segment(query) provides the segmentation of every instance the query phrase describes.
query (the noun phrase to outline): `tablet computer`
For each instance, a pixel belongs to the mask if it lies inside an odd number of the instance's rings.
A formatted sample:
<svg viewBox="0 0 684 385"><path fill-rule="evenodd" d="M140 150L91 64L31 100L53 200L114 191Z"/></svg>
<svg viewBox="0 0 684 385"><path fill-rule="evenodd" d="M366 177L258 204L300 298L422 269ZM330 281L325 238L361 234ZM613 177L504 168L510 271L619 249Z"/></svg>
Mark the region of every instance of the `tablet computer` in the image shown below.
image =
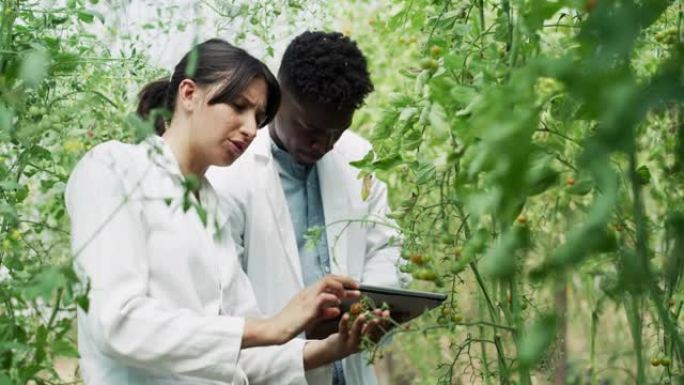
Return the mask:
<svg viewBox="0 0 684 385"><path fill-rule="evenodd" d="M446 294L381 287L365 285L360 286L361 297L367 297L369 302L376 308L380 308L385 304L389 309L392 320L398 323L404 323L421 315L426 311L438 306L447 298ZM336 333L341 316L333 320L324 321L317 324L306 332L306 337L310 339L321 339L325 338L331 334ZM343 301L341 306L342 314L348 311L351 305L359 300L353 301Z"/></svg>

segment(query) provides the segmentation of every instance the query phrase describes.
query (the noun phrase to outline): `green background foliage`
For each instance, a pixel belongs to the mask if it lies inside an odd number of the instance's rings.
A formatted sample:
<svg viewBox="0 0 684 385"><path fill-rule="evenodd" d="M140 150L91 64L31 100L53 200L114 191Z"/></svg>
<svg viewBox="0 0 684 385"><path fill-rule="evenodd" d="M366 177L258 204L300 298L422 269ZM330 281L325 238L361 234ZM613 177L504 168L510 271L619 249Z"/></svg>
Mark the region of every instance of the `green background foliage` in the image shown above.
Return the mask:
<svg viewBox="0 0 684 385"><path fill-rule="evenodd" d="M601 383L684 384L684 337L681 330L684 295L681 280L684 263L684 86L683 3L663 0L480 0L472 1L388 0L331 2L268 1L264 2L208 1L196 5L216 18L215 32L233 41L262 40L266 60L279 57L279 30L298 32L299 20L314 15L320 24L352 36L367 55L376 90L355 117L354 128L372 141L375 150L355 164L362 175L375 173L389 184L394 219L403 231L404 271L413 275L415 288L449 293L446 303L415 322L393 330L394 338L390 346L370 347L387 384L462 384ZM134 141L149 133L149 124L134 117L135 93L143 83L168 73L152 64L151 43L118 30L98 9L97 1L68 1L61 5L5 0L0 25L0 295L0 384L67 382L55 370L55 360L77 356L73 321L77 305L87 309L87 300L70 263L68 225L63 203L64 183L76 160L92 145L110 139ZM158 22L148 22L141 28L167 34L195 27L193 22L165 23L172 7L159 7ZM122 47L112 51L94 30L103 25Z"/></svg>

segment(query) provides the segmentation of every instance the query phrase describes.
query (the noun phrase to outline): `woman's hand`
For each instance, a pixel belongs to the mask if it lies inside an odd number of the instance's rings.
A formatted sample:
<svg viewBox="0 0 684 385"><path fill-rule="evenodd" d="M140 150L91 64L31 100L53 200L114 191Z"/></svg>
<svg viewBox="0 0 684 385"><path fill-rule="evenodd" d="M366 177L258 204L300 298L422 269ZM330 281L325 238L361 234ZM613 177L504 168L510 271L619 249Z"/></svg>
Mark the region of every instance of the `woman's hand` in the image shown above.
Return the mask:
<svg viewBox="0 0 684 385"><path fill-rule="evenodd" d="M307 328L320 321L336 318L340 315L339 307L343 299L357 299L360 295L359 284L351 278L341 276L329 275L301 291L277 314L273 318L265 320L247 320L243 337L243 348L258 346L281 344L290 340Z"/></svg>
<svg viewBox="0 0 684 385"><path fill-rule="evenodd" d="M358 316L352 323L350 314L346 312L340 320L338 333L332 334L324 340L316 340L308 342L304 350L304 370L310 370L328 364L346 357L352 354L357 353L361 350L361 343L364 338L368 338L373 342L378 342L390 328L390 314L389 310L384 310L376 309L371 312L366 312Z"/></svg>

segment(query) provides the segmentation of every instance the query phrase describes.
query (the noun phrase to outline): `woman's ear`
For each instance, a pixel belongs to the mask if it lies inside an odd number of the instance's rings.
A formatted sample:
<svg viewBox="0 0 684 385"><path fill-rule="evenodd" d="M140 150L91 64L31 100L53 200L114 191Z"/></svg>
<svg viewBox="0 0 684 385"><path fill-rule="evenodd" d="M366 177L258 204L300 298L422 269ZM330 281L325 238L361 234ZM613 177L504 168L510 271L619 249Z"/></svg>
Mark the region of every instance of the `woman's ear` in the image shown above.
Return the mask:
<svg viewBox="0 0 684 385"><path fill-rule="evenodd" d="M180 82L179 86L178 95L178 106L184 109L188 112L192 112L194 109L199 96L199 88L193 80L189 79L185 79Z"/></svg>

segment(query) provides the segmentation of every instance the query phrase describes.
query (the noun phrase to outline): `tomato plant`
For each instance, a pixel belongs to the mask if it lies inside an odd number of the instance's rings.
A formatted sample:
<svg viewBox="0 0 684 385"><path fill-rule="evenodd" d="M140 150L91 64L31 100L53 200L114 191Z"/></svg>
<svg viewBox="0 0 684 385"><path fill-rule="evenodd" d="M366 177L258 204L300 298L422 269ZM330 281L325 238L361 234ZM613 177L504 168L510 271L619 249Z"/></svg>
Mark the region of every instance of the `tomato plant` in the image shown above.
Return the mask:
<svg viewBox="0 0 684 385"><path fill-rule="evenodd" d="M379 75L396 86L375 98L356 124L372 138L375 150L356 165L366 173L377 173L388 181L395 206L394 218L403 230L407 267L420 286L451 292L451 303L467 303L465 322L446 322L444 317L427 317L406 344L424 346L423 339L448 342L448 347L422 348L414 366L440 368L438 377L426 370L419 381L529 384L537 377L563 384L586 372L592 384L604 377L639 383L682 381L681 282L682 269L681 230L683 72L682 5L676 2L598 1L426 1L392 2L392 12L373 14L375 28L358 37L384 41L417 39L412 46L385 44L371 49L377 67L389 66L396 71ZM664 372L648 369L648 355L656 352L667 356ZM597 332L624 323L621 342ZM602 346L615 350L600 353L611 357L606 367L597 357ZM573 345L586 347L582 353L571 355ZM622 315L607 314L606 308L623 311ZM433 258L427 266L420 256L428 254Z"/></svg>
<svg viewBox="0 0 684 385"><path fill-rule="evenodd" d="M88 27L105 19L90 8L92 4L81 1L68 1L64 6L40 7L32 2L11 0L2 3L2 18L0 29L0 198L0 359L0 384L36 383L41 384L59 380L54 364L56 358L77 358L73 321L77 308L87 309L86 283L81 282L71 263L68 228L63 201L64 185L75 162L90 146L111 138L132 140L141 124L127 114L124 106L128 103L130 86L153 74L144 57L132 51L122 57L113 56Z"/></svg>

